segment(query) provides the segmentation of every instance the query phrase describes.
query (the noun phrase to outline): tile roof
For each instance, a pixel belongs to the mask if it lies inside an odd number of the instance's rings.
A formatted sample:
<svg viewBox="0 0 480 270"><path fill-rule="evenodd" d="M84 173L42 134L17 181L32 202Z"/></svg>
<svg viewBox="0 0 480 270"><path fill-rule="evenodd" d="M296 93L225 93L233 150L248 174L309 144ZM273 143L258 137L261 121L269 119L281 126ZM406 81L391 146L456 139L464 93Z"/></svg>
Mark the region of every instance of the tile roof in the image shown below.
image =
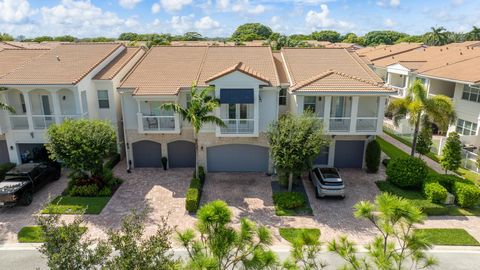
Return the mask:
<svg viewBox="0 0 480 270"><path fill-rule="evenodd" d="M0 78L0 84L5 85L24 85L47 84L76 84L109 56L114 52L124 46L120 44L106 43L73 43L71 44L62 44L40 55L14 71Z"/></svg>
<svg viewBox="0 0 480 270"><path fill-rule="evenodd" d="M476 84L480 83L480 73L478 68L480 65L480 56L479 56L468 59L459 61L452 63L447 63L438 67L430 69L420 70L417 72L423 75L435 77L461 81L468 82Z"/></svg>
<svg viewBox="0 0 480 270"><path fill-rule="evenodd" d="M144 57L130 73L122 83L121 88L128 88L135 89L134 95L176 95L181 87L190 87L194 81L200 86L206 86L215 75L226 74L235 68L268 82L272 85L279 85L279 80L270 48L264 46L258 47L228 47L186 46L161 46L151 48ZM238 65L240 61L242 64Z"/></svg>
<svg viewBox="0 0 480 270"><path fill-rule="evenodd" d="M289 84L289 82L285 68L283 58L281 53L279 52L273 52L274 61L277 71L279 78L280 83L283 84Z"/></svg>
<svg viewBox="0 0 480 270"><path fill-rule="evenodd" d="M386 92L392 92L391 90L384 87L381 80L356 54L345 49L307 49L287 48L282 50L286 64L292 83L290 91L363 91Z"/></svg>
<svg viewBox="0 0 480 270"><path fill-rule="evenodd" d="M6 41L2 43L6 43L17 48L34 49L51 49L65 42L54 42L56 41L48 42L40 42L42 43L34 42L29 42L11 41Z"/></svg>
<svg viewBox="0 0 480 270"><path fill-rule="evenodd" d="M98 73L94 78L96 80L110 80L114 77L122 70L124 66L128 63L137 55L141 52L145 52L145 49L141 47L128 47L120 53L117 57Z"/></svg>
<svg viewBox="0 0 480 270"><path fill-rule="evenodd" d="M208 83L217 79L224 76L236 71L243 73L262 81L268 83L266 84L271 84L270 80L261 74L252 69L241 62L240 62L235 65L228 68L212 76L206 80L204 82Z"/></svg>
<svg viewBox="0 0 480 270"><path fill-rule="evenodd" d="M12 72L26 64L33 59L47 52L47 50L39 50L17 49L5 49L0 51L0 78Z"/></svg>
<svg viewBox="0 0 480 270"><path fill-rule="evenodd" d="M420 43L399 43L394 45L381 45L374 47L369 47L360 49L356 51L360 56L366 56L369 60L374 61L383 58L410 51L420 48L424 45Z"/></svg>

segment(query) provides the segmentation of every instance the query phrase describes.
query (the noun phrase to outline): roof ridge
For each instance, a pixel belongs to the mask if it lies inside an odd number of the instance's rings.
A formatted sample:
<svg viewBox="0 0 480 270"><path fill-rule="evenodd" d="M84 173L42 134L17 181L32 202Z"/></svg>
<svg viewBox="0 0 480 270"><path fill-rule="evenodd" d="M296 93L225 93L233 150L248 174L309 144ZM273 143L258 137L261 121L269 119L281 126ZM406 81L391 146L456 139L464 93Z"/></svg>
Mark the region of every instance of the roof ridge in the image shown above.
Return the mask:
<svg viewBox="0 0 480 270"><path fill-rule="evenodd" d="M115 52L117 50L121 47L124 47L125 51L126 49L125 45L117 43L115 44L119 44L115 47L107 54L95 64L88 69L85 73L79 76L80 77L76 79L71 83L74 84L74 85L81 81L81 80L91 72L99 65Z"/></svg>
<svg viewBox="0 0 480 270"><path fill-rule="evenodd" d="M205 47L205 51L202 57L202 59L200 63L199 68L193 83L196 85L197 85L200 78L200 76L203 70L205 64L205 60L207 57L208 52L209 50L209 46L203 46Z"/></svg>
<svg viewBox="0 0 480 270"><path fill-rule="evenodd" d="M128 48L137 50L129 57L126 60L112 75L108 77L108 80L110 80L114 78L138 53L142 50L142 47L126 47L126 49L124 50L108 64L98 73L96 74L94 78L99 75L102 71L111 65L113 65L120 60L122 56L121 54L125 55L126 54L128 53Z"/></svg>
<svg viewBox="0 0 480 270"><path fill-rule="evenodd" d="M292 85L291 90L294 91L305 86L321 79L335 72L333 69L328 69L328 70L321 73L313 76L300 82L296 84Z"/></svg>
<svg viewBox="0 0 480 270"><path fill-rule="evenodd" d="M271 62L273 66L274 71L278 85L281 85L280 78L278 72L277 67L275 63L274 54L273 56L273 52L270 48L269 52L270 54Z"/></svg>
<svg viewBox="0 0 480 270"><path fill-rule="evenodd" d="M1 43L6 44L10 46L16 47L17 48L21 48L19 49L23 48L23 47L16 45L10 43L6 41L1 41Z"/></svg>
<svg viewBox="0 0 480 270"><path fill-rule="evenodd" d="M122 86L124 81L130 77L130 76L143 61L146 57L148 55L149 55L153 48L153 47L149 49L146 52L137 62L127 73L120 81L121 83L119 87L120 89Z"/></svg>
<svg viewBox="0 0 480 270"><path fill-rule="evenodd" d="M262 81L267 82L271 84L271 82L267 77L251 68L240 61L240 62L217 73L208 78L205 82L209 82L234 71L238 71L251 76Z"/></svg>
<svg viewBox="0 0 480 270"><path fill-rule="evenodd" d="M358 60L360 60L358 54L357 54L354 52L349 51L345 49L346 52L358 66L359 66L368 74L371 79L375 79L376 76L379 80L378 81L382 80L375 74L372 69L365 65L367 64L363 64Z"/></svg>

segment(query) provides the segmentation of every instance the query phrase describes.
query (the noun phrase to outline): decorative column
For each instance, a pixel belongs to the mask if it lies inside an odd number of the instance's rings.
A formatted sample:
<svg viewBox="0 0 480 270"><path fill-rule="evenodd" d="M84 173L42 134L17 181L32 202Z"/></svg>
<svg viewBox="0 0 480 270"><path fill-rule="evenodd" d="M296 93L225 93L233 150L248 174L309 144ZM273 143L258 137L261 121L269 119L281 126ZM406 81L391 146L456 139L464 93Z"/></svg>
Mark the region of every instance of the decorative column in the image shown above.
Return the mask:
<svg viewBox="0 0 480 270"><path fill-rule="evenodd" d="M324 131L327 132L329 131L330 118L331 104L332 97L330 96L325 96L324 99L325 99L324 108Z"/></svg>
<svg viewBox="0 0 480 270"><path fill-rule="evenodd" d="M382 134L383 127L384 113L385 109L386 97L379 97L378 111L377 114L378 119L377 122L377 128L376 130L378 134Z"/></svg>
<svg viewBox="0 0 480 270"><path fill-rule="evenodd" d="M61 115L63 114L61 110L60 101L58 95L58 90L54 90L51 94L52 98L54 115L55 120L56 124L60 124L62 122Z"/></svg>
<svg viewBox="0 0 480 270"><path fill-rule="evenodd" d="M30 99L29 92L28 90L21 90L22 93L24 98L26 110L26 114L29 128L30 132L34 130L33 124L33 120L31 103Z"/></svg>
<svg viewBox="0 0 480 270"><path fill-rule="evenodd" d="M356 132L357 118L358 112L359 96L353 96L352 99L352 103L350 119L350 131L351 133L355 133Z"/></svg>

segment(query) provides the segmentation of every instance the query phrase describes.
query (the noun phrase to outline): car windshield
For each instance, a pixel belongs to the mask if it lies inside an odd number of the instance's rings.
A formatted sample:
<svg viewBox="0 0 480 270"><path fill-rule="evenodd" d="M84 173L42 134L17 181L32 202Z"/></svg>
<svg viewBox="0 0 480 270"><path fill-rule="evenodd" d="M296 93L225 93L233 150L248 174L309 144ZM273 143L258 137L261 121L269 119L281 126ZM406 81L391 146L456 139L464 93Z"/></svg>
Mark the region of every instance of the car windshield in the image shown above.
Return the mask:
<svg viewBox="0 0 480 270"><path fill-rule="evenodd" d="M324 179L320 173L320 169L318 168L317 167L314 171L317 178L320 182L322 185L329 186L339 186L343 185L343 181L339 178L338 174L323 174L323 176L328 179Z"/></svg>
<svg viewBox="0 0 480 270"><path fill-rule="evenodd" d="M4 180L5 181L17 181L28 180L28 177L25 175L8 174L6 174Z"/></svg>

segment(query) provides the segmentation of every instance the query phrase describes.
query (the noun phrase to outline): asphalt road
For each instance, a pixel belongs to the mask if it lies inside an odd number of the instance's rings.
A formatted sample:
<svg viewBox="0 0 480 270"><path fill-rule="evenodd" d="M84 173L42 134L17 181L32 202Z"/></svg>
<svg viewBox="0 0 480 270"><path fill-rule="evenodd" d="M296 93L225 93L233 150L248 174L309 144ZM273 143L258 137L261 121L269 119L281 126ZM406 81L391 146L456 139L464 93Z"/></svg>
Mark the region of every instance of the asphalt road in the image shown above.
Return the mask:
<svg viewBox="0 0 480 270"><path fill-rule="evenodd" d="M446 248L433 249L430 253L436 257L440 261L440 265L434 269L451 270L473 270L480 269L480 249L470 248ZM41 269L48 269L45 261L42 256L34 247L20 248L13 248L0 248L0 269L17 270L17 269L26 270L30 269L34 270ZM343 261L335 255L328 253L322 254L322 259L328 263L327 269L338 269L338 267L342 265ZM288 249L281 248L276 251L281 259L285 259L288 255ZM185 254L183 250L178 250L174 253L178 256L184 256Z"/></svg>

